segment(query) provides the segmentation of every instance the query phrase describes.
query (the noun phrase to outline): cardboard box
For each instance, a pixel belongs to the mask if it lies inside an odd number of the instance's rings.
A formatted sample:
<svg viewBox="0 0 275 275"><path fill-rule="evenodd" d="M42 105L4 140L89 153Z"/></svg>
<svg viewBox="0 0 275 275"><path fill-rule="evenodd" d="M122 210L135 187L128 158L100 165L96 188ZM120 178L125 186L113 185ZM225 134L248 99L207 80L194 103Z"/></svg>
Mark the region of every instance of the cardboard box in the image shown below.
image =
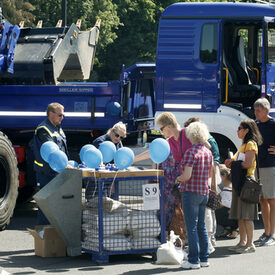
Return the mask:
<svg viewBox="0 0 275 275"><path fill-rule="evenodd" d="M27 228L28 232L34 237L35 255L43 257L62 257L66 256L66 248L65 244L61 238L58 235L53 226L47 226L36 226L34 230Z"/></svg>

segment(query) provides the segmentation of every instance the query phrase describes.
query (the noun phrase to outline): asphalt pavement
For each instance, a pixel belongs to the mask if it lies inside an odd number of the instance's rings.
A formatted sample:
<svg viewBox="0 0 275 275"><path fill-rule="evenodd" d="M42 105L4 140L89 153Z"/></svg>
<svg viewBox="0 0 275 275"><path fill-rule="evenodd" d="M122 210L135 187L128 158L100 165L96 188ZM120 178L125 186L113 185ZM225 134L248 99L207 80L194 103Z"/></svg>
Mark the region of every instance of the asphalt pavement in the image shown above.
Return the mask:
<svg viewBox="0 0 275 275"><path fill-rule="evenodd" d="M37 207L33 201L23 205L19 205L16 209L10 224L4 231L0 232L0 274L80 274L106 274L110 275L115 274L133 275L170 274L198 274L232 275L230 274L251 275L257 274L271 275L275 275L275 246L257 248L256 253L246 254L236 254L228 251L228 247L236 244L238 240L218 240L216 250L209 258L210 267L197 270L190 270L186 271L182 270L180 266L174 265L158 265L154 264L150 255L122 255L110 256L110 260L108 264L98 265L92 262L91 255L85 253L77 257L47 258L41 258L34 255L34 243L33 238L26 229L28 227L33 228L35 224ZM255 223L255 239L259 237L263 231L263 226L261 221Z"/></svg>

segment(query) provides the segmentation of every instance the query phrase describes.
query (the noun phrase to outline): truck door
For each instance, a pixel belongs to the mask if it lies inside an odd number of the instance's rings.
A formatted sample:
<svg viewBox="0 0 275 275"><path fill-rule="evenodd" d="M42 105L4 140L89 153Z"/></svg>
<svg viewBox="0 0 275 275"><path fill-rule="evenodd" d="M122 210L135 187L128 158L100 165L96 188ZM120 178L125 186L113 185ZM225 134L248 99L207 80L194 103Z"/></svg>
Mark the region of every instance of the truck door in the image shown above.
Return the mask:
<svg viewBox="0 0 275 275"><path fill-rule="evenodd" d="M219 73L220 69L219 39L220 37L219 32L220 20L206 19L208 20L196 20L162 19L160 22L158 40L156 76L157 109L165 111L174 110L186 112L215 112L217 108L218 97L220 86L220 77Z"/></svg>
<svg viewBox="0 0 275 275"><path fill-rule="evenodd" d="M263 37L262 39L263 43L262 52L262 74L264 74L264 68L266 68L266 73L265 71L266 79L266 95L270 97L271 96L273 100L273 104L272 108L274 108L275 92L275 18L272 18L268 17L270 18L265 18L264 27ZM266 66L263 65L266 64Z"/></svg>

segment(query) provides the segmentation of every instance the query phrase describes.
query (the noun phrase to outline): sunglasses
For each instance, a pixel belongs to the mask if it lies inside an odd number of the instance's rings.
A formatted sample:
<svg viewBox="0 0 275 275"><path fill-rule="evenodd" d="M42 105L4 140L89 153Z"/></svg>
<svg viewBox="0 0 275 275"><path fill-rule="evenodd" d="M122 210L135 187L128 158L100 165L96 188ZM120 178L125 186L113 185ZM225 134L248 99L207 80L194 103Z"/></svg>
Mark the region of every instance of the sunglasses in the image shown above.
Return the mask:
<svg viewBox="0 0 275 275"><path fill-rule="evenodd" d="M126 137L125 136L121 136L117 133L114 131L114 134L116 138L120 138L120 140L122 140Z"/></svg>
<svg viewBox="0 0 275 275"><path fill-rule="evenodd" d="M160 131L162 132L167 125L160 127Z"/></svg>
<svg viewBox="0 0 275 275"><path fill-rule="evenodd" d="M60 114L59 114L55 112L53 112L59 116L57 117L65 117L64 113Z"/></svg>
<svg viewBox="0 0 275 275"><path fill-rule="evenodd" d="M238 127L238 131L240 131L240 130L245 128L239 127Z"/></svg>

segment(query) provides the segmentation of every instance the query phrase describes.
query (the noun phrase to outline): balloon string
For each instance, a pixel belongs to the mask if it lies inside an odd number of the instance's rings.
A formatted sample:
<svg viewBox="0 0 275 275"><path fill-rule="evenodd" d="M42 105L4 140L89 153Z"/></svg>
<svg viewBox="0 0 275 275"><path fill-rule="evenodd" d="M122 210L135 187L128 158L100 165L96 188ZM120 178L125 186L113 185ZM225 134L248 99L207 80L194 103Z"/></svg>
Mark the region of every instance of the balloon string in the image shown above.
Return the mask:
<svg viewBox="0 0 275 275"><path fill-rule="evenodd" d="M96 176L95 168L94 171L94 175L95 187L92 197L94 197L97 189L97 185Z"/></svg>
<svg viewBox="0 0 275 275"><path fill-rule="evenodd" d="M110 185L109 197L111 197L112 187L113 189L113 184L117 176L118 170L117 170L113 179L111 186Z"/></svg>
<svg viewBox="0 0 275 275"><path fill-rule="evenodd" d="M157 184L159 181L159 164L157 162Z"/></svg>

